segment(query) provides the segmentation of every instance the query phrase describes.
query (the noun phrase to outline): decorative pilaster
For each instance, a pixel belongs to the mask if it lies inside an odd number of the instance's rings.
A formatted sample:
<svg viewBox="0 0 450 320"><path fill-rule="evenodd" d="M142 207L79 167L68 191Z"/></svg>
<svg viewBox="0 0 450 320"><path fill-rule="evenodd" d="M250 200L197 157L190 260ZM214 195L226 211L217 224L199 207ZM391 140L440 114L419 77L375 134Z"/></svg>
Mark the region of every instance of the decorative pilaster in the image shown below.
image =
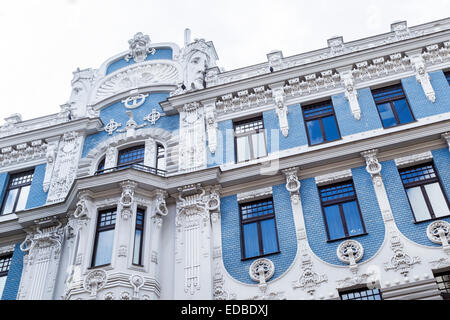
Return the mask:
<svg viewBox="0 0 450 320"><path fill-rule="evenodd" d="M340 77L345 89L345 96L349 102L351 112L353 116L356 120L361 120L361 111L360 106L358 100L358 94L355 88L354 84L354 80L352 72L352 67L348 67L346 68L342 68L338 70Z"/></svg>
<svg viewBox="0 0 450 320"><path fill-rule="evenodd" d="M117 148L111 145L109 146L108 146L105 157L105 163L104 170L116 167L117 163Z"/></svg>
<svg viewBox="0 0 450 320"><path fill-rule="evenodd" d="M196 102L185 104L179 112L180 112L179 157L179 165L180 171L188 172L206 167L206 144L205 123L203 106Z"/></svg>
<svg viewBox="0 0 450 320"><path fill-rule="evenodd" d="M284 137L288 136L289 129L289 125L287 117L288 111L286 104L285 106L285 101L284 82L276 84L270 85L270 87L272 90L272 96L273 96L276 108L275 110L279 120L280 131L281 131Z"/></svg>
<svg viewBox="0 0 450 320"><path fill-rule="evenodd" d="M133 207L134 199L134 193L137 186L137 183L133 181L127 180L127 181L120 183L121 189L122 187L122 192L121 197L119 201L119 211L121 215L122 219L127 220L132 216L133 210L132 205Z"/></svg>
<svg viewBox="0 0 450 320"><path fill-rule="evenodd" d="M144 165L149 167L156 168L156 161L157 151L155 139L149 138L145 140L145 146L144 161Z"/></svg>
<svg viewBox="0 0 450 320"><path fill-rule="evenodd" d="M413 68L415 72L416 79L421 85L425 95L426 95L427 99L434 103L436 100L436 95L430 81L430 77L426 70L425 62L422 55L422 49L417 50L406 52L406 53L410 59Z"/></svg>
<svg viewBox="0 0 450 320"><path fill-rule="evenodd" d="M60 202L64 200L68 193L76 176L77 168L82 146L83 137L78 134L77 132L73 131L64 134L59 143L57 155L49 188L49 191L47 199L47 204L50 204Z"/></svg>
<svg viewBox="0 0 450 320"><path fill-rule="evenodd" d="M48 192L49 190L53 172L57 155L57 153L59 142L59 137L55 138L50 138L46 139L47 143L46 158L47 161L45 174L43 184L43 188L44 192Z"/></svg>
<svg viewBox="0 0 450 320"><path fill-rule="evenodd" d="M387 233L393 255L389 261L385 262L385 271L393 270L401 274L406 277L409 271L415 263L420 263L420 257L410 257L404 249L404 245L402 241L400 232L396 226L386 191L381 174L382 167L377 158L377 149L373 149L361 153L361 155L364 159L366 163L366 171L371 175L376 195Z"/></svg>
<svg viewBox="0 0 450 320"><path fill-rule="evenodd" d="M212 192L207 196L206 191L200 184L195 185L188 185L178 189L177 214L175 219L176 227L175 270L175 283L183 286L175 289L175 299L211 299L212 295L212 287L211 283L212 275L212 250L211 237L212 229L211 225L210 212L218 209L220 203L217 192Z"/></svg>
<svg viewBox="0 0 450 320"><path fill-rule="evenodd" d="M215 153L217 148L217 127L218 127L216 119L216 99L210 99L212 100L202 101L205 111L206 128L208 141L208 146L211 153Z"/></svg>
<svg viewBox="0 0 450 320"><path fill-rule="evenodd" d="M24 265L19 292L17 298L20 300L50 300L54 299L53 294L55 286L60 260L62 246L64 239L64 229L61 222L52 217L35 221L35 225L28 233L26 238L20 246L21 250L27 253L24 257Z"/></svg>
<svg viewBox="0 0 450 320"><path fill-rule="evenodd" d="M155 192L153 216L151 218L153 224L152 226L151 241L152 247L150 263L150 276L158 280L159 282L160 264L159 258L161 249L161 231L163 224L163 219L168 213L168 209L166 203L166 199L168 195L166 191L159 189L158 188Z"/></svg>

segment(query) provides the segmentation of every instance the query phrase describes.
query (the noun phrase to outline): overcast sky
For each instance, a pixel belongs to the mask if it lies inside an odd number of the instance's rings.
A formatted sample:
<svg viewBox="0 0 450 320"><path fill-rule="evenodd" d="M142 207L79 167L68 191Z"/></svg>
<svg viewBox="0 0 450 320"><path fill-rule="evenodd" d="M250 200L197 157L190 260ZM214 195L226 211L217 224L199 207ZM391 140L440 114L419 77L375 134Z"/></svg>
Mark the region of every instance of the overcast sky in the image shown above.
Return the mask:
<svg viewBox="0 0 450 320"><path fill-rule="evenodd" d="M14 113L20 113L24 120L59 112L60 106L70 98L72 73L77 68L97 68L109 57L128 49L127 41L140 31L150 36L152 42L174 42L182 47L184 29L189 27L193 38L202 38L213 41L219 57L218 65L229 70L266 61L266 54L275 49L282 50L284 57L326 47L326 40L336 35L342 35L346 42L390 31L390 23L400 20L407 20L409 27L450 16L450 0L444 0L295 0L281 0L275 1L251 0L125 0L22 0L18 1L1 1L0 10L0 125L4 118Z"/></svg>

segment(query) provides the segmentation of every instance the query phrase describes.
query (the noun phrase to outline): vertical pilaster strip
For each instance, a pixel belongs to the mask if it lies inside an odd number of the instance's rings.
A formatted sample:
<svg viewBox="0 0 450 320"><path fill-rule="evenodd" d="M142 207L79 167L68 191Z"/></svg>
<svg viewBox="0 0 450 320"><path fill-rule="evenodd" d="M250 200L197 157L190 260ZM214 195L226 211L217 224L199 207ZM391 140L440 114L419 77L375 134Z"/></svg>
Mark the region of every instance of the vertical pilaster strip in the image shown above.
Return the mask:
<svg viewBox="0 0 450 320"><path fill-rule="evenodd" d="M163 219L168 213L166 202L168 195L166 191L157 188L155 196L153 214L151 218L153 225L151 236L151 249L150 270L149 272L150 276L158 280L159 282L160 268L160 263L159 259L161 250L161 231L163 224Z"/></svg>
<svg viewBox="0 0 450 320"><path fill-rule="evenodd" d="M150 167L155 168L156 166L157 149L155 140L151 138L149 138L145 140L145 146L144 161L144 165Z"/></svg>

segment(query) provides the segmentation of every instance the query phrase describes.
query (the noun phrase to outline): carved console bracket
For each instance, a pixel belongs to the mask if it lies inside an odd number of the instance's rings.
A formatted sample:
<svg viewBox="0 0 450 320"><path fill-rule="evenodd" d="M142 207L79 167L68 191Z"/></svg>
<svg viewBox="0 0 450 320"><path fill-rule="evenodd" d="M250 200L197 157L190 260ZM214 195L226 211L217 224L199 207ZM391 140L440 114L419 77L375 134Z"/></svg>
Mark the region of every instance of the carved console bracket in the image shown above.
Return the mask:
<svg viewBox="0 0 450 320"><path fill-rule="evenodd" d="M284 91L284 82L279 84L269 85L272 90L272 94L274 101L276 109L275 110L278 117L280 129L284 137L287 137L289 132L289 125L287 116L288 112L287 106L285 104L285 97L286 95Z"/></svg>
<svg viewBox="0 0 450 320"><path fill-rule="evenodd" d="M208 142L208 146L211 153L215 153L217 148L217 128L218 128L216 116L216 99L206 101L202 101L203 106L205 111L206 129Z"/></svg>
<svg viewBox="0 0 450 320"><path fill-rule="evenodd" d="M354 80L351 67L347 68L343 68L338 70L343 84L345 89L345 96L349 102L351 112L353 116L356 120L361 120L361 111L360 106L358 100L358 94L355 88Z"/></svg>
<svg viewBox="0 0 450 320"><path fill-rule="evenodd" d="M422 49L406 52L410 59L412 67L413 67L417 81L421 84L424 93L428 100L434 103L436 100L436 95L434 90L431 84L429 75L426 71L425 61L422 55Z"/></svg>
<svg viewBox="0 0 450 320"><path fill-rule="evenodd" d="M126 220L132 216L132 205L134 201L134 193L137 186L137 183L133 181L127 180L127 181L120 183L122 190L121 199L120 197L119 203L121 206L121 210L120 210L122 218Z"/></svg>

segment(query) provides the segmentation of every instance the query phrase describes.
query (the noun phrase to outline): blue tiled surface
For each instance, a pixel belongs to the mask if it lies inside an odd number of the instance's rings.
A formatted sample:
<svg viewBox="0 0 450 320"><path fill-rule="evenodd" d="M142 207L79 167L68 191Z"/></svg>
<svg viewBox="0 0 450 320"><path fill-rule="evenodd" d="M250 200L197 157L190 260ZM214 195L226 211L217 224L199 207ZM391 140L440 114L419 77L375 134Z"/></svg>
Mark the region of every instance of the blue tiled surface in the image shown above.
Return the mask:
<svg viewBox="0 0 450 320"><path fill-rule="evenodd" d="M17 294L19 289L20 281L22 276L23 262L24 253L19 249L20 243L16 244L11 263L1 300L16 300Z"/></svg>
<svg viewBox="0 0 450 320"><path fill-rule="evenodd" d="M172 49L170 48L156 48L156 51L154 55L151 54L147 55L147 56L146 60L150 60L163 59L171 60L172 58ZM112 63L108 66L106 74L109 74L122 68L135 63L134 59L130 59L128 62L123 58L119 60Z"/></svg>
<svg viewBox="0 0 450 320"><path fill-rule="evenodd" d="M42 164L35 167L34 173L29 195L27 200L26 209L28 209L41 206L45 204L47 199L48 192L43 192L43 183L45 175L46 164Z"/></svg>
<svg viewBox="0 0 450 320"><path fill-rule="evenodd" d="M433 103L426 98L420 83L416 80L415 76L406 78L401 81L410 106L416 119L422 118L443 113L450 112L450 89L447 81L442 71L437 71L429 73L432 86L436 95L436 101Z"/></svg>
<svg viewBox="0 0 450 320"><path fill-rule="evenodd" d="M341 135L341 137L375 129L382 128L381 122L370 88L364 88L357 91L358 93L358 100L361 112L361 120L356 120L352 114L349 103L344 93L332 96L332 100Z"/></svg>
<svg viewBox="0 0 450 320"><path fill-rule="evenodd" d="M131 110L134 119L139 126L145 122L148 125L142 128L162 128L168 131L172 132L179 129L179 114L168 116L163 116L153 125L142 119L155 109L161 113L163 113L162 109L158 103L167 99L169 93L151 93L146 99L144 104L138 108ZM117 129L124 129L129 118L125 111L131 111L124 107L123 103L119 101L104 109L100 113L100 117L104 125L108 124L111 119L113 119L117 122L123 125ZM108 135L108 132L102 131L86 137L83 148L82 157L85 157L89 152L92 149L101 142L114 135L118 134L116 129L112 135Z"/></svg>
<svg viewBox="0 0 450 320"><path fill-rule="evenodd" d="M225 163L235 163L234 138L233 124L232 120L226 120L218 123L217 138L217 146L216 151L213 155L207 148L207 166L212 167L224 164Z"/></svg>
<svg viewBox="0 0 450 320"><path fill-rule="evenodd" d="M221 198L222 243L223 259L226 269L232 277L241 282L255 284L250 278L249 273L249 268L251 264L257 258L244 261L241 261L241 253L239 209L236 195ZM297 241L289 193L285 190L285 184L273 186L273 197L280 250L280 253L267 256L268 259L272 260L275 266L275 273L271 281L283 274L293 262L297 249Z"/></svg>
<svg viewBox="0 0 450 320"><path fill-rule="evenodd" d="M367 235L351 238L361 243L364 249L364 255L361 261L362 262L373 256L379 249L384 239L385 232L384 225L370 176L366 171L364 166L352 169L353 180L362 216L366 229ZM327 242L327 237L325 224L320 202L319 193L314 178L301 180L301 186L300 190L306 228L309 244L316 255L323 260L329 263L337 265L346 265L337 258L336 252L337 248L342 241Z"/></svg>
<svg viewBox="0 0 450 320"><path fill-rule="evenodd" d="M394 160L382 162L382 170L381 172L395 221L401 233L411 240L419 244L430 246L439 246L429 240L426 234L426 229L430 222L415 223L414 217L404 188L397 168ZM450 177L449 172L449 163L448 149L447 151L447 155L445 155L445 149L437 151L433 151L435 166L445 186L446 183L447 197L449 196L449 185L448 185ZM446 221L450 223L450 218L441 218Z"/></svg>
<svg viewBox="0 0 450 320"><path fill-rule="evenodd" d="M289 149L291 148L308 144L302 112L300 104L288 106L288 115L287 115L289 126L289 132L287 137L284 137L280 131L279 120L275 110L270 110L263 113L264 128L266 129L267 147L269 153L277 152L277 151Z"/></svg>

